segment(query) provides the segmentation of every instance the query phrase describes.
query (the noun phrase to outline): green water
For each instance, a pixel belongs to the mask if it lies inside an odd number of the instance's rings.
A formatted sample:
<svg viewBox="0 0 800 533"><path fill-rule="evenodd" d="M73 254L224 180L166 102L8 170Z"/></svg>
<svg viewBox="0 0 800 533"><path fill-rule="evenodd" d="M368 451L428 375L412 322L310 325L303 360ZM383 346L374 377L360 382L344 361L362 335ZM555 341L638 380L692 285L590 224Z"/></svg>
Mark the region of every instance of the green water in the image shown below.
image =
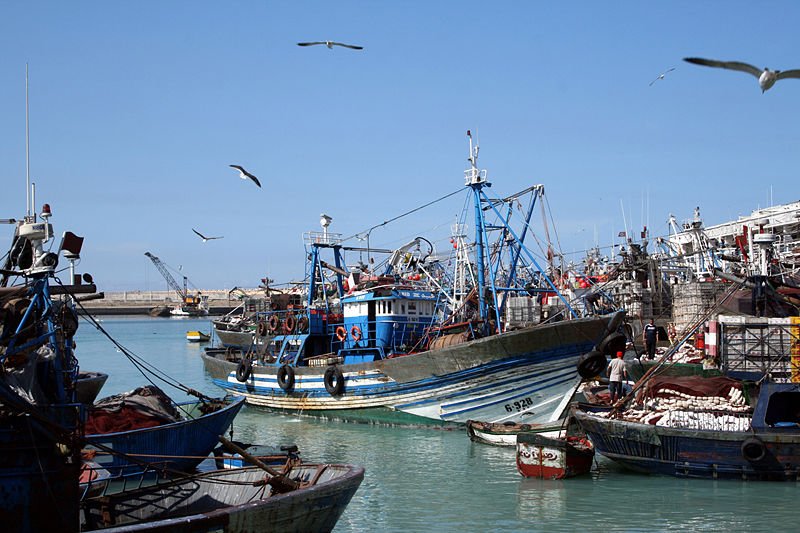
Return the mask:
<svg viewBox="0 0 800 533"><path fill-rule="evenodd" d="M524 480L516 471L513 450L472 443L463 430L396 427L331 421L281 414L245 407L234 424L234 439L267 445L298 444L303 459L310 462L349 462L365 466L366 478L337 525L336 532L396 531L401 532L430 531L689 531L794 531L796 483L780 483L690 480L641 475L623 470L611 462L600 457L590 475L561 481ZM184 385L214 396L222 393L206 376L199 356L203 346L185 341L186 330L210 331L209 320L137 317L103 319L102 325L121 343ZM82 320L77 336L77 353L83 370L105 371L111 375L100 396L130 390L147 382L102 334ZM160 384L176 401L188 398Z"/></svg>

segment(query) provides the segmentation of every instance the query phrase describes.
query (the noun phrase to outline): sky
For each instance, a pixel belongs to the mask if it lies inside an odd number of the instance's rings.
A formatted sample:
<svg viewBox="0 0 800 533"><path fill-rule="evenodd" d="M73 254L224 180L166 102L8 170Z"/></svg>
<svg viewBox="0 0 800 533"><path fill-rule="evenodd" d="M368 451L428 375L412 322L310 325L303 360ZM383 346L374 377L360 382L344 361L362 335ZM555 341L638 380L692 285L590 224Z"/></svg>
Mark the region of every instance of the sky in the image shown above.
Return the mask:
<svg viewBox="0 0 800 533"><path fill-rule="evenodd" d="M688 220L698 206L707 225L721 223L760 208L795 201L800 129L789 117L800 99L800 80L781 80L764 95L751 75L683 63L686 56L742 61L781 70L800 68L800 3L789 1L552 2L392 1L289 2L259 1L77 2L0 0L0 218L21 218L25 212L25 67L29 64L30 176L36 187L36 209L49 202L56 233L71 231L86 238L78 271L91 273L102 291L165 290L167 284L144 253L149 251L203 289L254 288L265 275L280 283L304 277L303 232L318 231L321 212L334 218L330 230L348 237L464 187L469 129L480 144L479 167L487 169L493 195L504 196L541 182L562 251L579 261L587 248L614 244L619 231L649 228L652 236L666 235L669 214ZM442 232L461 210L463 195L372 231L370 245L393 249L426 230ZM364 50L296 46L297 41L332 40L364 46ZM240 179L229 164L240 164L258 177L264 187ZM203 243L191 230L225 238ZM0 236L10 242L14 227L2 224ZM437 252L449 244L440 238Z"/></svg>

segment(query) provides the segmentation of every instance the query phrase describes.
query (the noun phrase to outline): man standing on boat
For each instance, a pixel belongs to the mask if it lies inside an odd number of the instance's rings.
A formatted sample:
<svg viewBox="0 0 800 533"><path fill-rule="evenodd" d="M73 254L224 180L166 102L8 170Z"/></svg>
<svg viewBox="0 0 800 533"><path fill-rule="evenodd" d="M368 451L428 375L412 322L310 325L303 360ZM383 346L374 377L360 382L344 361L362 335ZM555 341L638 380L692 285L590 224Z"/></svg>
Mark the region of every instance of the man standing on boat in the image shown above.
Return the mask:
<svg viewBox="0 0 800 533"><path fill-rule="evenodd" d="M651 318L649 323L644 327L643 334L645 342L646 349L649 359L655 359L655 353L657 337L657 328L654 323L654 319Z"/></svg>
<svg viewBox="0 0 800 533"><path fill-rule="evenodd" d="M608 366L609 382L609 389L611 397L611 403L612 405L623 396L623 386L622 384L623 378L627 378L627 372L625 364L623 360L624 353L621 351L616 352L616 358L612 359Z"/></svg>

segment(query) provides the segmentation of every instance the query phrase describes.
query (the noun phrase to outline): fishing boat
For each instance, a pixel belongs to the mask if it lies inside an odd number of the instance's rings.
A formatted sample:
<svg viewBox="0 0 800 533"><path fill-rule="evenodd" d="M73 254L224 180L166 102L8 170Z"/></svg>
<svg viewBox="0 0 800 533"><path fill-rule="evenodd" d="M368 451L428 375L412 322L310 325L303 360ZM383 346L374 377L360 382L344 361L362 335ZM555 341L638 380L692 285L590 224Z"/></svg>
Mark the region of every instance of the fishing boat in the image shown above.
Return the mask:
<svg viewBox="0 0 800 533"><path fill-rule="evenodd" d="M79 296L95 293L96 288L88 274L82 277L74 272L75 263L79 260L83 239L70 232L64 232L60 245L52 246L55 239L49 205L45 203L39 214L33 207L34 201L31 194L25 217L17 222L10 218L4 221L15 224L13 240L0 271L0 306L4 318L0 326L0 363L4 369L0 378L0 454L3 458L3 466L0 470L0 516L4 531L74 531L78 520L81 418L80 407L75 395L80 370L74 354L74 336L79 324L74 302ZM55 273L61 257L69 262L68 273L71 284L62 284Z"/></svg>
<svg viewBox="0 0 800 533"><path fill-rule="evenodd" d="M269 334L266 324L266 320L269 308L269 299L262 297L252 297L240 290L241 303L224 316L212 320L213 333L219 341L219 345L224 348L248 349L260 346L267 343Z"/></svg>
<svg viewBox="0 0 800 533"><path fill-rule="evenodd" d="M331 531L363 480L364 470L358 466L334 464L303 464L292 467L284 476L271 476L258 467L224 469L179 478L147 487L88 498L81 502L80 531L130 532L139 531L149 532L160 531L178 532L216 531L235 533Z"/></svg>
<svg viewBox="0 0 800 533"><path fill-rule="evenodd" d="M95 450L94 462L115 476L138 474L145 469L161 472L190 471L212 452L219 442L219 437L226 432L243 405L243 398L229 399L212 399L204 397L196 401L175 404L159 389L153 386L145 386L130 392L110 397L97 402L89 411L86 425L85 450Z"/></svg>
<svg viewBox="0 0 800 533"><path fill-rule="evenodd" d="M555 436L545 432L527 431L520 433L517 437L516 452L516 462L517 470L522 476L543 479L562 479L588 473L591 469L595 454L592 442L584 436L573 436L562 433Z"/></svg>
<svg viewBox="0 0 800 533"><path fill-rule="evenodd" d="M272 301L269 314L263 318L271 338L263 349L250 351L238 360L220 352L207 352L202 355L205 367L217 385L253 405L323 417L403 424L464 424L469 419L495 422L545 423L561 412L579 379L576 369L582 357L616 331L625 313L593 315L573 305L575 300L553 283L562 279L553 266L547 275L524 244L536 202L545 192L540 184L503 199L487 197L486 171L477 168L477 148L470 137L470 167L465 173L465 188L476 216L474 242L467 242L463 223L454 227L453 256L437 261L431 242L420 236L394 251L344 245L340 235L327 231L332 217L321 216L322 231L304 234L307 282L303 304ZM349 267L344 252L385 254L386 259ZM516 224L511 224L515 206L528 203ZM448 259L455 265L451 274Z"/></svg>
<svg viewBox="0 0 800 533"><path fill-rule="evenodd" d="M186 336L187 341L192 342L199 342L197 343L209 342L211 337L209 334L204 333L200 331L187 331Z"/></svg>
<svg viewBox="0 0 800 533"><path fill-rule="evenodd" d="M719 359L721 375L677 375L659 370L669 366L670 351L638 382L624 404L603 412L575 411L575 417L601 454L629 468L644 472L682 477L766 480L796 480L800 469L800 420L796 341L800 333L800 320L797 316L783 319L719 315L710 325L713 332L710 349Z"/></svg>

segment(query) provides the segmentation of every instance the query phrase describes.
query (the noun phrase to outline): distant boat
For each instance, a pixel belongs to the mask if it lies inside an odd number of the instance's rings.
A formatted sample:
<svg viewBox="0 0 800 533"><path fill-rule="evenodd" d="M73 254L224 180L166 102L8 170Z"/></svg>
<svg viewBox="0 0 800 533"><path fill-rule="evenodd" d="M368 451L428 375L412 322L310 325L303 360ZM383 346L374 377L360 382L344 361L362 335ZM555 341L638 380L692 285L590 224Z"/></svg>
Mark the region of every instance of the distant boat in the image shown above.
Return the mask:
<svg viewBox="0 0 800 533"><path fill-rule="evenodd" d="M156 306L149 309L148 314L153 317L166 317L170 316L170 312L171 308L165 305L159 305L161 306Z"/></svg>
<svg viewBox="0 0 800 533"><path fill-rule="evenodd" d="M301 531L331 531L360 485L364 476L364 469L358 466L339 464L304 464L292 467L285 477L301 486L292 490L281 487L277 479L257 467L225 469L180 478L148 487L84 499L81 503L80 531L126 532L141 531L168 531L172 533L193 533L197 531L217 531L229 533Z"/></svg>
<svg viewBox="0 0 800 533"><path fill-rule="evenodd" d="M194 342L210 342L210 335L199 331L187 331L186 336L187 341Z"/></svg>

